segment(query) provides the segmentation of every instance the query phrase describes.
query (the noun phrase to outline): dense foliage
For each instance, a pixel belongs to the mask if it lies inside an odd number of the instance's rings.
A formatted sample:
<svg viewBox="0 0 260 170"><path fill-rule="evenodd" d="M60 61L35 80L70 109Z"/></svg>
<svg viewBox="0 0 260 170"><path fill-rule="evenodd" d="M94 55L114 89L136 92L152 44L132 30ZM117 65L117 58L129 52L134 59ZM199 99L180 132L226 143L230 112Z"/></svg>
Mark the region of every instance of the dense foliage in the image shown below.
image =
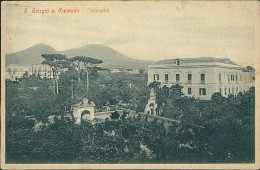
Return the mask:
<svg viewBox="0 0 260 170"><path fill-rule="evenodd" d="M59 95L55 95L52 91L53 87L52 80L46 78L42 79L34 75L21 79L18 81L14 81L6 80L6 114L16 114L30 116L34 116L38 120L45 122L49 115L63 115L71 109L71 105L80 102L82 99L87 97L85 82L78 81L77 76L77 72L73 69L60 73L59 84L60 84ZM110 105L117 104L122 101L130 105L131 109L137 112L143 111L149 97L149 92L146 82L147 75L143 74L129 74L125 73L109 74L98 74L97 72L93 72L90 77L92 81L88 98L96 104L97 109L101 108L107 103L112 104ZM84 76L82 76L82 81L84 81Z"/></svg>
<svg viewBox="0 0 260 170"><path fill-rule="evenodd" d="M240 93L236 96L232 95L225 99L218 92L212 96L212 100L205 101L183 96L180 86L157 88L157 101L160 105L161 115L169 119L179 120L180 123L153 118L142 114L126 119L120 119L116 111L111 115L113 120L100 123L93 124L83 121L81 125L74 124L74 120L66 119L65 115L70 108L71 104L76 103L86 97L85 84L86 76L79 77L78 73L74 68L61 73L59 79L59 94L55 95L52 90L52 80L31 76L14 82L6 81L6 159L7 163L220 163L229 163L254 162L254 133L255 89L251 88L248 92ZM125 73L105 74L99 74L96 69L90 75L91 83L88 97L100 108L107 103L114 104L121 102L128 103L131 109L139 113L143 111L149 96L149 91L146 84L147 80L147 74L129 74ZM61 117L55 117L53 122L47 119L51 115L56 115Z"/></svg>
<svg viewBox="0 0 260 170"><path fill-rule="evenodd" d="M241 92L236 95L231 95L226 98L219 93L213 94L211 100L200 100L193 98L185 97L179 92L181 88L173 85L171 88L164 87L157 90L158 96L162 96L156 99L163 103L162 116L180 121L184 124L196 126L198 125L204 127L196 134L199 138L198 142L205 145L205 152L212 153L207 157L218 162L233 161L245 162L254 160L255 132L255 88L253 87L248 91L243 93Z"/></svg>
<svg viewBox="0 0 260 170"><path fill-rule="evenodd" d="M148 121L146 116L140 116L123 120L117 120L107 121L103 123L97 123L93 125L85 121L80 125L76 125L71 121L67 121L64 119L56 119L54 123L42 124L36 132L34 122L19 116L11 116L7 121L7 152L6 159L8 163L106 163L207 163L213 163L220 162L224 163L243 162L253 162L254 154L253 131L248 127L244 129L231 121L228 130L227 125L217 124L213 124L203 128L184 123L164 123L156 119Z"/></svg>
<svg viewBox="0 0 260 170"><path fill-rule="evenodd" d="M85 87L82 83L78 81L77 73L73 68L60 74L59 83L61 85L58 96L52 92L52 80L46 78L42 79L34 75L25 77L17 81L6 81L6 154L7 162L19 163L38 162L97 162L102 161L107 162L108 160L103 157L114 150L109 150L107 154L104 152L100 153L100 159L93 153L100 152L105 145L111 147L122 147L120 142L118 146L112 142L111 145L105 142L106 136L102 135L104 133L99 127L104 129L101 124L94 127L89 124L84 124L88 127L74 125L74 120L67 122L64 117L70 108L71 104L76 103L86 97ZM93 72L90 77L93 83L91 86L91 94L90 98L96 103L98 108L108 102L116 104L121 100L128 102L137 103L130 106L137 111L141 111L144 107L147 101L149 95L149 91L145 84L147 75L141 74L128 74L124 73L112 74L100 74ZM48 117L52 115L61 116L61 120L57 119L55 124L50 124ZM115 155L111 160L117 160L124 159ZM94 139L91 142L93 146L89 145L85 135L87 135L87 139ZM92 154L93 158L86 156L87 153ZM126 142L118 137L112 141L119 140ZM72 99L72 88L73 86L74 102ZM127 151L125 156L132 156ZM94 133L90 136L88 132L92 133L91 128ZM91 146L93 150L86 150ZM81 81L85 80L83 74ZM119 119L117 114L114 119ZM132 93L130 97L127 94ZM114 82L113 86L109 85ZM79 144L73 142L81 142ZM129 146L129 150L133 147Z"/></svg>

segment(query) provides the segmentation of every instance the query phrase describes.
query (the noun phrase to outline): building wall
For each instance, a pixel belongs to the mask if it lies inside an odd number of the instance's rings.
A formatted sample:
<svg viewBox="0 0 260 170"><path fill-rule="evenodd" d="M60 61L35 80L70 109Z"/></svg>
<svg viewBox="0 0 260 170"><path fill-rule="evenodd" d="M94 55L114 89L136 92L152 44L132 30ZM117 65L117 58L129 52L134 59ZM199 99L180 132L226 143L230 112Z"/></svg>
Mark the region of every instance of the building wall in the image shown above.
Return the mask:
<svg viewBox="0 0 260 170"><path fill-rule="evenodd" d="M42 78L46 77L47 78L52 78L52 72L50 67L46 65L27 65L23 66L17 65L7 65L5 71L5 79L9 79L13 81L23 77L23 76L27 71L28 75L29 76L35 74L36 76L40 76Z"/></svg>
<svg viewBox="0 0 260 170"><path fill-rule="evenodd" d="M218 86L219 92L221 88L221 93L223 96L227 96L230 94L238 94L241 90L241 92L248 91L250 87L254 86L254 82L253 78L254 76L254 72L245 72L242 70L232 69L220 68L216 68L216 75L219 84L215 87L217 88ZM221 80L219 80L219 75L221 75Z"/></svg>
<svg viewBox="0 0 260 170"><path fill-rule="evenodd" d="M253 82L254 72L243 72L243 68L239 67L235 67L227 64L203 64L203 63L199 65L197 64L191 65L193 64L187 64L182 66L166 65L153 65L149 66L148 71L148 84L154 81L160 82L162 86L167 85L165 86L170 87L175 84L179 84L183 86L183 93L187 96L203 99L210 99L213 93L217 92L221 92L222 95L226 97L230 94L237 94L241 91L247 91L250 87L254 86L254 80ZM205 82L201 81L201 74L205 74ZM179 74L180 81L176 81L176 74ZM191 74L192 77L191 80L188 80L188 74ZM165 74L168 74L168 82L165 78ZM203 94L203 88L207 89L206 90L206 94ZM191 88L191 94L188 94L188 89ZM154 75L159 75L159 80L157 80L157 76L154 77Z"/></svg>

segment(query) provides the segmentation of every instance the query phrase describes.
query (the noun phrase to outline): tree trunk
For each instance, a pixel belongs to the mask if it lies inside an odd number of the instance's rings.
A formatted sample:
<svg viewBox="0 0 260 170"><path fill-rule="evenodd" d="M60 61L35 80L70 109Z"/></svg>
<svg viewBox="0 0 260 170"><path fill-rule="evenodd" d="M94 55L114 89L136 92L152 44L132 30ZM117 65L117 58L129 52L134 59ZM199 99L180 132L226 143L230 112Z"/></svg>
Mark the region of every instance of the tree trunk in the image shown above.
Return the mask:
<svg viewBox="0 0 260 170"><path fill-rule="evenodd" d="M160 113L160 107L161 109L160 104L157 103L157 109L156 113L159 117Z"/></svg>
<svg viewBox="0 0 260 170"><path fill-rule="evenodd" d="M77 65L77 69L76 69L78 73L78 81L80 82L81 81L80 76L81 71L80 68L80 62L78 62Z"/></svg>
<svg viewBox="0 0 260 170"><path fill-rule="evenodd" d="M57 85L56 90L56 94L58 95L59 90L58 79L56 79L56 87Z"/></svg>
<svg viewBox="0 0 260 170"><path fill-rule="evenodd" d="M53 84L53 94L55 95L56 94L55 90L56 92L56 86L55 79L55 75L54 70L52 75L53 77L52 76Z"/></svg>
<svg viewBox="0 0 260 170"><path fill-rule="evenodd" d="M78 82L80 82L81 81L80 76L80 69L77 70L78 76Z"/></svg>
<svg viewBox="0 0 260 170"><path fill-rule="evenodd" d="M89 90L89 73L87 69L86 79L87 85L87 99L89 96L88 97Z"/></svg>
<svg viewBox="0 0 260 170"><path fill-rule="evenodd" d="M59 72L60 71L56 70L56 94L58 95L59 90L58 77Z"/></svg>

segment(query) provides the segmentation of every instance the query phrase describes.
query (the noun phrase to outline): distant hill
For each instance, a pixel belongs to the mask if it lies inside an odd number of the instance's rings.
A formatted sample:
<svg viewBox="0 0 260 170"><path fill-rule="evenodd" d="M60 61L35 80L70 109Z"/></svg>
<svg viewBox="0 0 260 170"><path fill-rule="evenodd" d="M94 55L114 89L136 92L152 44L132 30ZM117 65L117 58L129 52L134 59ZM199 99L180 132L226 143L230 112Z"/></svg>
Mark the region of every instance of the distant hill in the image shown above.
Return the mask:
<svg viewBox="0 0 260 170"><path fill-rule="evenodd" d="M53 48L47 45L43 44L38 44L34 46L19 52L8 54L6 54L5 59L6 65L13 64L25 65L30 64L36 64L40 63L44 60L41 56L41 54L48 53L56 53L56 50Z"/></svg>
<svg viewBox="0 0 260 170"><path fill-rule="evenodd" d="M141 60L134 59L126 56L119 52L111 48L104 45L94 44L92 44L86 45L76 49L71 49L63 51L57 51L53 48L47 45L43 44L38 44L34 46L22 51L6 55L6 65L13 64L23 65L32 64L37 64L41 63L44 59L40 55L46 53L50 54L55 53L63 54L70 58L74 56L83 56L92 57L98 59L103 60L103 64L101 65L102 67L111 68L146 68L149 64L153 63L153 61Z"/></svg>

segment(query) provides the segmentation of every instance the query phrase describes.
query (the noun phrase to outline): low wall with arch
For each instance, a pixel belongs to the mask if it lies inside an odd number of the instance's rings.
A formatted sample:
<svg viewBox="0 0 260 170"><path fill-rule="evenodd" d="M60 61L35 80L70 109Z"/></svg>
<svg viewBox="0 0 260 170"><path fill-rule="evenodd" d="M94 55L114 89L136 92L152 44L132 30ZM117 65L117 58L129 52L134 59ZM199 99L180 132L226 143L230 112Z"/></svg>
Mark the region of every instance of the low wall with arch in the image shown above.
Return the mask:
<svg viewBox="0 0 260 170"><path fill-rule="evenodd" d="M89 103L88 99L84 98L79 104L74 105L73 109L73 113L74 119L75 119L77 124L80 124L82 119L82 114L84 111L88 111L89 113L88 112L89 116L88 118L91 122L95 117L94 112L95 104L92 102L90 101Z"/></svg>

